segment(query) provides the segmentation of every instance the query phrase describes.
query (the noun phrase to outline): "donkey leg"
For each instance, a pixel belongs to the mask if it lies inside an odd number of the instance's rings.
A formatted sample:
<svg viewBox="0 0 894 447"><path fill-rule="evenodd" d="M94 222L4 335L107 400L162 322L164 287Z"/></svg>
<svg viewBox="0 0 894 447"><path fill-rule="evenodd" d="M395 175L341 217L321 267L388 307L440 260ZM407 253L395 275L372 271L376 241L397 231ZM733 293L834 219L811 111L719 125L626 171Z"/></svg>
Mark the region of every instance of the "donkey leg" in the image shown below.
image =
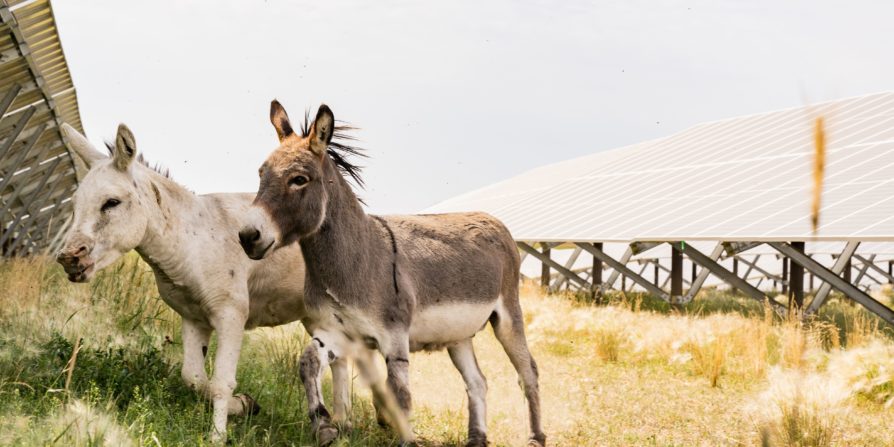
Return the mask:
<svg viewBox="0 0 894 447"><path fill-rule="evenodd" d="M322 391L322 378L324 368L335 360L334 343L330 340L323 341L325 336L315 334L311 342L304 350L299 360L299 369L300 377L304 386L308 405L309 415L312 425L312 429L319 444L325 446L330 444L338 437L338 428L332 424L330 415L325 406Z"/></svg>
<svg viewBox="0 0 894 447"><path fill-rule="evenodd" d="M400 407L408 419L410 417L411 407L411 394L409 388L409 341L408 335L403 337L395 337L398 341L387 351L382 351L385 356L387 371L387 383L394 394Z"/></svg>
<svg viewBox="0 0 894 447"><path fill-rule="evenodd" d="M517 372L520 385L525 395L529 409L529 419L531 430L528 442L528 447L545 447L545 435L542 430L537 365L528 348L524 331L524 321L516 290L513 297L504 297L504 304L490 319L496 336Z"/></svg>
<svg viewBox="0 0 894 447"><path fill-rule="evenodd" d="M199 393L206 399L211 399L207 374L205 368L205 363L211 330L184 318L182 325L182 334L184 354L183 365L181 371L181 376L187 386ZM246 413L257 414L261 409L250 395L244 394L237 394L230 399L228 405L228 415L233 416L241 415Z"/></svg>
<svg viewBox="0 0 894 447"><path fill-rule="evenodd" d="M351 407L350 384L350 376L348 370L348 360L343 357L333 360L330 366L332 374L333 404L333 422L345 429L350 430L352 425L350 419Z"/></svg>
<svg viewBox="0 0 894 447"><path fill-rule="evenodd" d="M367 349L362 349L356 359L356 363L363 378L371 388L373 398L373 402L378 414L394 428L400 436L402 446L414 442L415 436L409 421L391 390L382 380L373 358L374 352Z"/></svg>
<svg viewBox="0 0 894 447"><path fill-rule="evenodd" d="M448 352L453 363L462 376L467 388L469 411L469 422L467 447L487 447L486 404L487 383L478 365L471 338L448 347Z"/></svg>
<svg viewBox="0 0 894 447"><path fill-rule="evenodd" d="M211 436L211 441L217 443L226 441L226 432L227 418L230 411L231 403L235 403L233 393L236 386L236 371L240 353L247 313L233 306L229 306L222 309L215 310L211 318L212 324L218 335L218 342L214 364L214 373L209 383L208 394L212 401L213 411L213 428Z"/></svg>
<svg viewBox="0 0 894 447"><path fill-rule="evenodd" d="M182 319L182 337L184 357L181 373L181 377L190 388L201 394L203 398L207 398L206 394L207 390L208 382L207 374L205 368L205 357L211 333L210 329L202 327L187 319Z"/></svg>

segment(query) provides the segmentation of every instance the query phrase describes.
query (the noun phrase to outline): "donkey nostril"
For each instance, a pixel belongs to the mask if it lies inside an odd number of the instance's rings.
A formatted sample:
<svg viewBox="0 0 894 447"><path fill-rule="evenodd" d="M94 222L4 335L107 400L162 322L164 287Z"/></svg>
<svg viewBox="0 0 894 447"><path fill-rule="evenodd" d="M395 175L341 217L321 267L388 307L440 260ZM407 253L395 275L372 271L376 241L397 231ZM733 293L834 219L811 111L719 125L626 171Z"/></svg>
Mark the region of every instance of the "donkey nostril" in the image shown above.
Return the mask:
<svg viewBox="0 0 894 447"><path fill-rule="evenodd" d="M86 246L80 246L78 249L77 253L78 255L85 254L88 250Z"/></svg>
<svg viewBox="0 0 894 447"><path fill-rule="evenodd" d="M244 247L250 247L256 242L260 239L260 231L256 229L250 228L245 228L239 232L239 236L240 242Z"/></svg>

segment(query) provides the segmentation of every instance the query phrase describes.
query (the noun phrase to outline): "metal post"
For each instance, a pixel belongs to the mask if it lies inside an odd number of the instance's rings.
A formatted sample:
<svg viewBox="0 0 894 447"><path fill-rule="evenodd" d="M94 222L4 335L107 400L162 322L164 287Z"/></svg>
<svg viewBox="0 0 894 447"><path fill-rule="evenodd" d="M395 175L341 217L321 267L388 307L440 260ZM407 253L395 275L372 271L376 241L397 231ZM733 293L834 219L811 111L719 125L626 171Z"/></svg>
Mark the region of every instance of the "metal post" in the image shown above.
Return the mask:
<svg viewBox="0 0 894 447"><path fill-rule="evenodd" d="M672 247L671 254L671 296L673 301L677 297L681 297L683 293L683 257L681 252L674 247Z"/></svg>
<svg viewBox="0 0 894 447"><path fill-rule="evenodd" d="M837 276L834 272L815 261L808 256L795 250L787 244L776 242L771 242L770 245L785 256L793 258L805 268L812 271L823 280L846 295L883 319L890 324L894 324L894 311L879 302L859 289L859 288ZM814 303L811 303L811 309Z"/></svg>
<svg viewBox="0 0 894 447"><path fill-rule="evenodd" d="M789 301L789 305L799 309L803 308L804 300L804 289L803 285L804 273L804 268L798 262L791 262L788 282L790 287ZM805 242L801 241L796 241L791 243L792 248L802 254L805 252Z"/></svg>
<svg viewBox="0 0 894 447"><path fill-rule="evenodd" d="M890 278L894 278L894 270L892 270L892 267L894 267L894 261L889 260L888 263L888 277ZM894 282L894 279L889 279L889 283L890 283Z"/></svg>
<svg viewBox="0 0 894 447"><path fill-rule="evenodd" d="M852 257L848 256L844 267L843 274L843 278L846 282L851 283L852 276L851 275L852 265L851 258Z"/></svg>
<svg viewBox="0 0 894 447"><path fill-rule="evenodd" d="M654 261L654 284L656 287L660 287L660 278L659 276L660 272L659 263L660 261L657 257Z"/></svg>
<svg viewBox="0 0 894 447"><path fill-rule="evenodd" d="M550 268L548 264L542 261L541 282L542 287L548 287L550 278ZM541 242L543 256L550 259L551 250L548 243L544 242Z"/></svg>
<svg viewBox="0 0 894 447"><path fill-rule="evenodd" d="M782 284L782 288L781 293L787 296L789 287L788 288L789 270L789 261L787 257L783 257L782 260L782 275L781 275L783 279Z"/></svg>
<svg viewBox="0 0 894 447"><path fill-rule="evenodd" d="M601 289L603 281L602 275L603 273L603 265L602 261L595 256L593 256L592 280L593 286L592 288L593 292L593 299L597 298L597 294L601 296ZM603 249L603 243L599 242L592 244L596 249L602 251Z"/></svg>
<svg viewBox="0 0 894 447"><path fill-rule="evenodd" d="M696 263L691 261L691 283L695 283L697 276L697 265Z"/></svg>
<svg viewBox="0 0 894 447"><path fill-rule="evenodd" d="M737 276L738 276L738 266L739 268L738 258L734 256L733 259L733 268L732 273ZM734 295L735 294L737 293L737 289L735 287L731 287L731 291Z"/></svg>

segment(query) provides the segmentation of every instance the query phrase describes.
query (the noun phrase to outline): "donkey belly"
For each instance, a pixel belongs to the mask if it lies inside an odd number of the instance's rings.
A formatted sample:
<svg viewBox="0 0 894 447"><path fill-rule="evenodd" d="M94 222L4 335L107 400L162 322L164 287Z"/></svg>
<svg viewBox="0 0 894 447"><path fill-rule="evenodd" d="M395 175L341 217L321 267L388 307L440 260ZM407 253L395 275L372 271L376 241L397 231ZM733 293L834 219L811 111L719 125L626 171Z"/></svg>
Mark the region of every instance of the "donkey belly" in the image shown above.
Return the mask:
<svg viewBox="0 0 894 447"><path fill-rule="evenodd" d="M429 351L442 349L456 342L470 338L483 329L489 318L496 308L498 300L480 303L458 302L430 305L418 310L413 317L410 328L410 351L416 351L424 350Z"/></svg>

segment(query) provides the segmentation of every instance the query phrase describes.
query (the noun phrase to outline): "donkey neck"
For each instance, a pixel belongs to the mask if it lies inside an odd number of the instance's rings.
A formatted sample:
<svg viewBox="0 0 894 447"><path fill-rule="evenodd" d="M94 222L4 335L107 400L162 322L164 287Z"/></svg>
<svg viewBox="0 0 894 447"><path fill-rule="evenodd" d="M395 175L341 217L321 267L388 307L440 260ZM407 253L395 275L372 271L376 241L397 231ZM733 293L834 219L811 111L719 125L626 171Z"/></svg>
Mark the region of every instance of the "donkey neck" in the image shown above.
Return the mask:
<svg viewBox="0 0 894 447"><path fill-rule="evenodd" d="M375 254L386 246L380 235L378 224L364 212L350 186L337 170L331 161L327 159L327 174L331 180L323 223L317 231L299 240L307 267L308 280L328 289L353 288L355 282L360 278L369 278L369 273L377 268ZM392 261L388 260L389 266Z"/></svg>
<svg viewBox="0 0 894 447"><path fill-rule="evenodd" d="M136 247L136 251L154 268L162 270L166 275L174 279L178 276L176 271L185 264L186 253L181 249L190 233L186 231L191 221L205 208L199 197L174 181L147 168L141 168L143 174L139 188L145 208L148 214L146 231L140 244Z"/></svg>

